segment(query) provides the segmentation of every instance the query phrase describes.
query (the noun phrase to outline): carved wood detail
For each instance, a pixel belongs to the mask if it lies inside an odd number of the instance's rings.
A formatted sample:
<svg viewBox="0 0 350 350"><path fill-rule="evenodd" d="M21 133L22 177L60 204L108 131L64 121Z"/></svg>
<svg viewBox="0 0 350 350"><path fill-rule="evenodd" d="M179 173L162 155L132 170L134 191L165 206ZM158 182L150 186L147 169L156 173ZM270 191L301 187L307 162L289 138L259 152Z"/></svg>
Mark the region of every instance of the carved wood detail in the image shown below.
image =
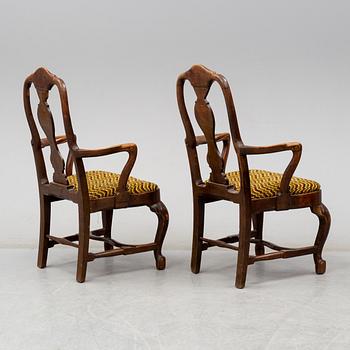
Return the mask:
<svg viewBox="0 0 350 350"><path fill-rule="evenodd" d="M212 84L216 79L216 73L205 68L204 66L197 65L194 66L187 72L186 77L193 87L197 98L194 108L194 112L196 120L202 131L206 140L207 148L207 161L210 168L211 168L210 181L222 184L229 184L225 176L225 163L226 163L218 149L215 136L215 117L209 102L206 99Z"/></svg>
<svg viewBox="0 0 350 350"><path fill-rule="evenodd" d="M197 99L195 103L194 110L196 119L206 139L207 143L207 160L208 164L211 169L210 180L218 183L227 184L227 180L225 177L225 163L217 146L215 136L215 121L213 112L209 103L206 99L207 95L209 91L210 87L194 87L195 92L197 96Z"/></svg>
<svg viewBox="0 0 350 350"><path fill-rule="evenodd" d="M48 93L44 91L38 92L40 101L37 112L39 122L47 138L48 142L50 146L50 160L52 165L54 169L53 177L53 181L56 182L67 185L68 182L64 173L65 163L58 148L55 135L55 128L53 118L49 106L46 101L47 101Z"/></svg>

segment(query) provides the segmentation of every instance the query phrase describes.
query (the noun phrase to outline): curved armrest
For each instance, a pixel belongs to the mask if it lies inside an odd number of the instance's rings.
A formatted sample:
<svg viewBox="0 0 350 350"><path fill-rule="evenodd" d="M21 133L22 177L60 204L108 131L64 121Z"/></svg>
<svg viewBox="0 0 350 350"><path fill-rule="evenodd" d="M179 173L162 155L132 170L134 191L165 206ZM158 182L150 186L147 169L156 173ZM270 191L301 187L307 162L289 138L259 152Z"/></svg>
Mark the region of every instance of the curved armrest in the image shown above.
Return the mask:
<svg viewBox="0 0 350 350"><path fill-rule="evenodd" d="M95 157L109 155L122 152L127 152L129 155L129 157L123 168L119 178L118 189L119 192L128 192L126 187L129 176L134 165L136 160L137 154L137 145L132 143L117 145L112 146L98 149L81 149L77 147L72 148L72 152L74 157L79 159L91 157Z"/></svg>
<svg viewBox="0 0 350 350"><path fill-rule="evenodd" d="M129 152L127 153L137 152L137 145L132 143L115 145L112 146L103 148L95 149L85 149L79 148L77 147L73 148L73 153L75 157L79 158L96 157L108 155L117 153L122 152Z"/></svg>
<svg viewBox="0 0 350 350"><path fill-rule="evenodd" d="M297 142L290 142L268 146L249 146L241 144L237 144L236 148L239 154L244 156L247 155L253 155L266 154L287 151L292 151L293 155L291 160L285 170L282 177L280 185L280 195L286 195L289 191L289 184L291 179L300 160L302 151L302 145Z"/></svg>
<svg viewBox="0 0 350 350"><path fill-rule="evenodd" d="M242 145L238 145L239 155L243 155L264 154L280 152L290 150L294 152L297 152L302 150L302 146L300 143L296 142L289 142L285 143L267 146L251 146L240 144Z"/></svg>

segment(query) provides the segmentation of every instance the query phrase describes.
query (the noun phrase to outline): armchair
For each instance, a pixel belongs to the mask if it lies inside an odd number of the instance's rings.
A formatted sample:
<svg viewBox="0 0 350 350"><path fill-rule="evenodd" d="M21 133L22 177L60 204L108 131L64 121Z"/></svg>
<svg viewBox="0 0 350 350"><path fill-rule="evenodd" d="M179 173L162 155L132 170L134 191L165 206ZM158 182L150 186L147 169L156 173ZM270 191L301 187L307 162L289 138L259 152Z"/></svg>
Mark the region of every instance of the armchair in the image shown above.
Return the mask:
<svg viewBox="0 0 350 350"><path fill-rule="evenodd" d="M323 274L326 269L326 262L322 257L322 251L329 231L331 219L328 210L321 200L321 188L317 182L292 176L300 160L302 149L301 144L294 142L262 147L244 145L241 137L230 87L225 77L201 65L194 65L191 69L180 75L177 81L177 98L179 110L185 130L186 137L185 141L191 173L193 196L193 235L191 268L193 273L198 273L200 269L202 251L214 246L226 248L238 251L235 286L244 289L248 266L258 261L293 257L309 254L313 255L316 273ZM319 227L314 244L299 248L289 248L276 245L263 239L263 224L264 212L295 209L308 208L319 218ZM205 203L226 200L239 204L239 234L225 237L216 240L204 237L204 217ZM279 152L292 151L292 157L283 174L262 170L255 170L249 169L247 156ZM213 83L218 83L224 96L230 126L231 136L227 133L216 134L214 114L206 98ZM184 85L187 80L194 89L196 96L194 116L204 135L196 136L186 107L184 95ZM200 171L197 149L201 145L207 145L207 162L211 170L209 180L203 180ZM230 137L232 141L238 161L239 171L226 172L226 165L229 152ZM255 255L250 254L250 244L255 244ZM216 145L223 141L223 148L221 153ZM265 253L265 247L270 248L272 252ZM233 244L238 242L238 246Z"/></svg>
<svg viewBox="0 0 350 350"><path fill-rule="evenodd" d="M23 94L25 111L32 138L31 142L33 150L37 174L40 202L40 230L38 259L37 264L40 269L46 267L47 261L48 249L58 244L68 245L78 249L78 256L76 280L83 283L86 277L87 263L102 257L132 254L149 251L154 251L157 269L161 270L165 268L166 261L161 251L168 224L168 212L160 197L160 189L154 183L134 178L130 176L137 154L137 146L131 143L96 149L83 149L78 147L76 136L73 131L70 115L66 87L62 80L44 68L39 68L25 80ZM158 225L154 241L146 244L127 244L116 241L111 235L111 228L114 209L133 207L146 206L158 216ZM77 204L79 216L79 233L63 237L53 236L50 231L51 202L69 200ZM129 156L120 174L103 171L85 171L84 159L121 153L126 151ZM65 131L65 135L56 136L54 120L48 104L49 91L54 87L58 88ZM90 232L90 214L96 212L102 212L102 228ZM33 115L30 98L30 89L33 84L39 99L36 121ZM53 171L52 181L48 177L42 149L50 146L50 160ZM96 253L89 252L89 243L90 239L104 242L104 250ZM66 163L57 146L67 142L69 151ZM38 126L40 126L47 138L40 138ZM73 174L73 164L75 169L75 174Z"/></svg>

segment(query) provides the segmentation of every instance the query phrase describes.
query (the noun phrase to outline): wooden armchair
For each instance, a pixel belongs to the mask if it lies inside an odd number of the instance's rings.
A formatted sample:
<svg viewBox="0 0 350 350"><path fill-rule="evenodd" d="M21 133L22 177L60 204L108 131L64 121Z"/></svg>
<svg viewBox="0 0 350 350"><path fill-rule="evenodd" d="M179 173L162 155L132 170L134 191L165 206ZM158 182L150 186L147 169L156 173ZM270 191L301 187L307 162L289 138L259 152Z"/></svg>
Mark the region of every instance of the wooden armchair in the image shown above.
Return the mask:
<svg viewBox="0 0 350 350"><path fill-rule="evenodd" d="M309 254L313 254L317 274L323 274L326 269L326 263L322 258L322 252L329 230L331 221L329 212L321 200L321 192L320 185L314 181L293 177L294 172L300 160L302 148L301 144L294 142L262 147L250 146L244 144L241 138L232 96L228 82L223 76L200 65L195 65L188 71L180 75L177 81L177 100L186 135L185 139L192 179L194 215L193 228L193 239L191 268L193 273L199 273L202 251L214 246L227 248L238 251L238 255L236 275L236 288L244 288L246 279L247 266L259 261L294 257ZM278 246L263 239L263 216L265 211L274 211L285 210L309 207L319 220L319 228L314 244L297 249ZM226 237L216 240L203 237L205 203L213 202L220 200L226 200L239 204L239 234ZM223 93L228 115L233 145L238 159L239 171L224 173L229 152L230 140L230 133L215 134L215 118L209 103L206 99L213 82L218 83ZM292 151L292 159L282 174L261 170L249 170L247 156L279 152ZM194 108L194 113L196 120L204 135L196 136L186 108L184 96L184 81L189 81L193 88L197 98ZM197 152L197 146L207 144L207 161L211 171L209 180L202 180ZM255 244L255 256L249 254L251 243ZM220 141L224 144L221 153L217 146ZM265 253L265 247L271 248L272 252ZM238 246L231 244L238 242Z"/></svg>
<svg viewBox="0 0 350 350"><path fill-rule="evenodd" d="M160 190L156 184L131 177L130 174L137 156L137 145L130 143L92 150L79 148L72 128L66 88L64 82L44 68L39 68L25 80L23 94L25 111L32 137L31 142L34 154L40 197L40 234L37 266L42 269L46 266L48 249L59 243L78 248L78 258L76 280L84 283L86 276L87 263L97 258L153 251L155 257L157 269L161 270L165 268L166 261L161 251L168 224L168 211L160 199ZM120 243L111 237L111 229L113 213L113 209L142 206L146 206L158 216L158 226L154 242L136 245ZM78 205L79 219L79 233L64 237L57 237L50 234L50 223L51 203L60 200L70 200ZM114 154L127 151L129 157L120 174L103 171L85 171L83 159ZM56 136L54 122L48 103L49 92L54 86L58 88L65 131L65 135ZM33 116L30 100L30 88L33 83L39 98L39 103L37 111L38 122L46 136L44 140L40 138L36 120ZM90 212L102 212L102 228L90 232ZM50 146L50 159L53 170L53 178L51 182L48 178L42 148ZM104 242L104 251L96 253L89 252L89 243L90 239ZM58 145L67 142L69 149L66 165L61 155ZM74 164L76 174L72 174Z"/></svg>

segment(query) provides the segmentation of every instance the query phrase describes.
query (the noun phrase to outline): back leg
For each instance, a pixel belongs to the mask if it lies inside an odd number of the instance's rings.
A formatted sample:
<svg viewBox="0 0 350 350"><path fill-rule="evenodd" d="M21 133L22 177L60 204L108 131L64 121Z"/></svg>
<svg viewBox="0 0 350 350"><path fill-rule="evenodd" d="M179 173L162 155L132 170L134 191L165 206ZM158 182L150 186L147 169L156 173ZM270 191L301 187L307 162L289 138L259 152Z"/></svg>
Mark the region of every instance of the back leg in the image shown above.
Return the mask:
<svg viewBox="0 0 350 350"><path fill-rule="evenodd" d="M199 273L200 269L202 252L202 243L201 238L203 237L204 223L205 208L205 204L199 197L194 196L193 201L193 236L192 247L191 268L192 272L196 274Z"/></svg>
<svg viewBox="0 0 350 350"><path fill-rule="evenodd" d="M169 219L169 215L166 207L163 202L159 201L159 202L150 206L150 210L156 214L158 218L158 225L156 234L154 242L158 245L154 251L154 255L156 262L156 266L159 271L165 269L166 263L166 258L162 254L161 250L168 226Z"/></svg>
<svg viewBox="0 0 350 350"><path fill-rule="evenodd" d="M251 215L246 209L243 205L240 205L240 216L239 239L239 245L237 262L236 275L236 279L235 286L240 289L244 288L246 280L247 271L249 258L249 252L251 233Z"/></svg>
<svg viewBox="0 0 350 350"><path fill-rule="evenodd" d="M47 196L43 195L40 198L40 227L39 246L37 262L37 266L40 268L45 268L47 263L47 259L49 244L49 240L47 236L50 232L51 207L51 202Z"/></svg>
<svg viewBox="0 0 350 350"><path fill-rule="evenodd" d="M263 228L264 212L260 212L262 213L253 214L252 218L254 231L255 231L255 239L260 240L262 240L263 236ZM259 242L255 244L255 252L256 256L265 254L265 249L263 244Z"/></svg>
<svg viewBox="0 0 350 350"><path fill-rule="evenodd" d="M90 229L90 214L86 209L85 211L83 206L79 206L79 237L78 256L76 280L81 283L85 281L87 268L88 258L89 243Z"/></svg>
<svg viewBox="0 0 350 350"><path fill-rule="evenodd" d="M330 213L325 205L321 203L317 206L311 207L311 212L318 216L319 222L319 227L317 235L315 241L314 245L315 249L315 253L313 254L315 265L315 269L317 274L321 274L325 273L326 269L326 261L322 259L322 251L328 235L330 227L331 221Z"/></svg>
<svg viewBox="0 0 350 350"><path fill-rule="evenodd" d="M113 209L109 209L107 210L103 210L102 213L102 221L104 232L104 237L109 238L111 238L111 233L113 214ZM113 248L113 246L106 242L105 241L104 246L105 251L114 249Z"/></svg>

